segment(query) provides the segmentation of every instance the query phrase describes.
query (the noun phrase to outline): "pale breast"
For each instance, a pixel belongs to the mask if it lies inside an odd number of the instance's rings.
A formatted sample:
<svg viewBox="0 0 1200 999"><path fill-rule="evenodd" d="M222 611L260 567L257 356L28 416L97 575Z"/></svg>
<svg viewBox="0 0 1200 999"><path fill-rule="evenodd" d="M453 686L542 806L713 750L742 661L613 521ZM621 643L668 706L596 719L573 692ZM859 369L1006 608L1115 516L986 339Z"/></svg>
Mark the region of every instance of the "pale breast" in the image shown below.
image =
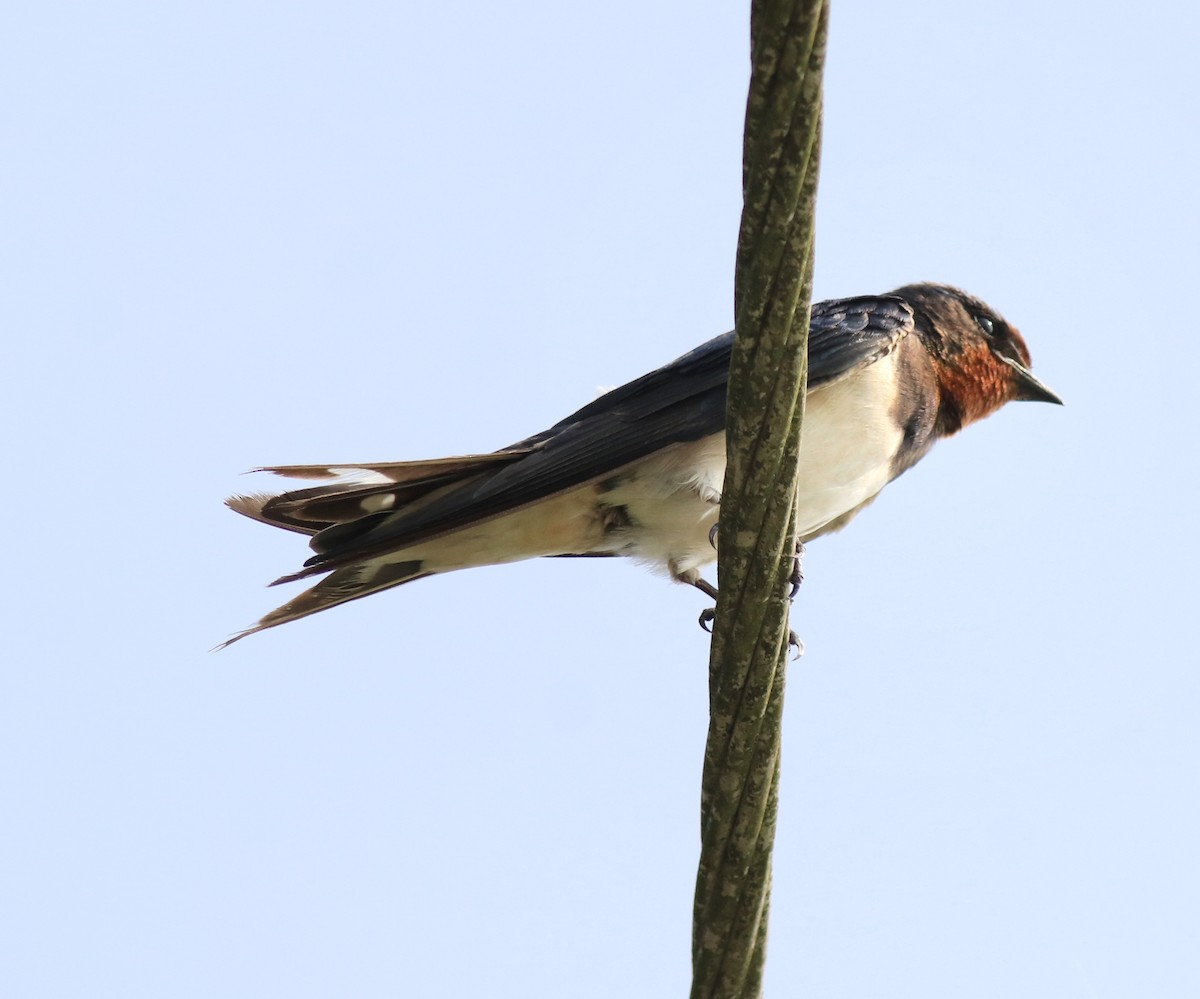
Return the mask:
<svg viewBox="0 0 1200 999"><path fill-rule="evenodd" d="M800 485L798 503L798 521L801 537L813 535L835 520L874 497L892 477L892 459L902 444L904 432L894 416L897 399L895 368L898 356L895 352L838 381L818 388L808 395L800 456Z"/></svg>
<svg viewBox="0 0 1200 999"><path fill-rule="evenodd" d="M903 434L893 415L896 398L893 354L834 383L821 386L808 395L799 469L798 524L801 537L810 537L871 499L892 477L892 458L902 441ZM627 519L606 538L606 549L660 566L677 575L713 562L716 553L708 538L719 514L718 504L726 466L723 432L692 443L677 445L622 471L608 482L601 500L619 508Z"/></svg>

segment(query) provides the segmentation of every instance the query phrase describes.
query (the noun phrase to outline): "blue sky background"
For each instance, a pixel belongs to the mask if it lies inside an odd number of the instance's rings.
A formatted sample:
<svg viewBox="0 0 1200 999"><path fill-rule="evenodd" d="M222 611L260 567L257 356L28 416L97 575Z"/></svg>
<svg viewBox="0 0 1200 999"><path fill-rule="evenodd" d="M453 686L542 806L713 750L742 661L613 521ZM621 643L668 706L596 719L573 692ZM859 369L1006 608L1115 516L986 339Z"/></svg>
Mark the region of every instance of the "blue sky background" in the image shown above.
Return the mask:
<svg viewBox="0 0 1200 999"><path fill-rule="evenodd" d="M6 630L0 688L0 980L19 997L666 996L687 993L708 639L694 624L704 599L620 561L553 560L442 577L329 612L209 655L207 649L279 602L260 585L303 560L302 541L234 517L220 503L256 464L429 457L502 447L730 326L747 56L747 4L651 4L68 3L45 0L0 14L0 318L4 355ZM948 280L984 297L1026 333L1038 372L1068 406L1015 405L938 449L842 534L812 544L793 623L809 650L790 672L767 989L773 997L1188 997L1200 994L1196 487L1197 15L1175 4L988 3L839 3L833 12L818 237L817 296L878 292L916 279Z"/></svg>

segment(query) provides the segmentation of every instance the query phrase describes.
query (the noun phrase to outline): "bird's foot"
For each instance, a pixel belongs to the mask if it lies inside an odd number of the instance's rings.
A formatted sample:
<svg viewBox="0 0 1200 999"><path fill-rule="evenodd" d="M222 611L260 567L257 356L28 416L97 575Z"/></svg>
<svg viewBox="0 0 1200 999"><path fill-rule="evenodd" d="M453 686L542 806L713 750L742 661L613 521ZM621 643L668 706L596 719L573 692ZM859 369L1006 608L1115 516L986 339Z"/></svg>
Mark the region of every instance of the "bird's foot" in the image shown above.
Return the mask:
<svg viewBox="0 0 1200 999"><path fill-rule="evenodd" d="M718 588L701 577L697 575L695 579L690 580L691 584L715 601L718 596ZM702 629L711 634L712 630L711 626L716 616L716 606L704 609L699 616L698 623ZM713 530L716 530L715 524Z"/></svg>
<svg viewBox="0 0 1200 999"><path fill-rule="evenodd" d="M698 621L701 628L708 633L712 634L712 625L716 617L716 606L703 609L699 616ZM702 578L698 578L691 581L692 585L715 601L719 593L718 588ZM789 649L795 649L792 659L798 659L804 654L804 644L794 630L789 629L788 638ZM799 587L795 577L799 574L799 557L797 557L797 567L790 579L794 587Z"/></svg>
<svg viewBox="0 0 1200 999"><path fill-rule="evenodd" d="M789 601L794 600L798 593L804 578L803 572L802 561L805 551L805 546L798 541L795 556L793 562L793 568L788 580L791 584L791 590L789 594Z"/></svg>
<svg viewBox="0 0 1200 999"><path fill-rule="evenodd" d="M789 603L793 601L797 595L804 578L802 560L806 550L802 542L797 542L796 551L793 562L792 572L789 577L791 588L789 595ZM794 630L789 630L789 648L795 648L793 659L798 659L804 655L804 644Z"/></svg>

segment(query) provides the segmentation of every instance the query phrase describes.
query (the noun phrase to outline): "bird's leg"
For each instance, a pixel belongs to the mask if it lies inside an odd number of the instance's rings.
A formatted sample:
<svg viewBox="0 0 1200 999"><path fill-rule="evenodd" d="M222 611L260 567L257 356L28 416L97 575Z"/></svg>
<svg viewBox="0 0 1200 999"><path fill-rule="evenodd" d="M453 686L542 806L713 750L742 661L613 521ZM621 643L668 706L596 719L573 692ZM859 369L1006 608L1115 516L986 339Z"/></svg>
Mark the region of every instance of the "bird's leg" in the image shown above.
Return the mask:
<svg viewBox="0 0 1200 999"><path fill-rule="evenodd" d="M804 578L803 573L802 560L805 553L805 547L802 542L797 542L792 571L789 577L789 582L793 585L789 595L789 601L793 601L797 595Z"/></svg>
<svg viewBox="0 0 1200 999"><path fill-rule="evenodd" d="M687 581L707 595L715 602L718 596L718 591L716 587L709 583L697 574ZM699 623L702 629L711 634L711 624L716 618L716 606L704 609L699 616ZM715 521L709 531L708 540L711 547L716 550L718 546L719 521ZM714 503L719 504L719 495Z"/></svg>
<svg viewBox="0 0 1200 999"><path fill-rule="evenodd" d="M803 572L802 560L805 553L805 548L802 542L797 541L796 549L791 573L789 577L791 588L789 595L789 605L793 602L798 593L804 577ZM799 659L804 653L804 644L794 630L789 630L789 647L796 648L794 658Z"/></svg>
<svg viewBox="0 0 1200 999"><path fill-rule="evenodd" d="M697 575L695 579L689 580L692 585L711 598L715 602L718 596L718 589L702 577ZM702 611L699 617L699 623L704 631L711 633L711 624L715 619L717 609L713 606Z"/></svg>
<svg viewBox="0 0 1200 999"><path fill-rule="evenodd" d="M679 577L681 581L688 582L715 602L719 594L718 588L697 574L692 578ZM795 595L803 578L800 568L800 558L803 553L803 545L798 545L795 563L789 581L792 585L789 604ZM711 634L712 630L711 626L716 616L716 609L714 605L703 610L699 616L698 622L702 629ZM795 649L794 659L803 655L804 649L803 643L794 630L789 629L788 641L789 647ZM715 525L710 535L716 532Z"/></svg>

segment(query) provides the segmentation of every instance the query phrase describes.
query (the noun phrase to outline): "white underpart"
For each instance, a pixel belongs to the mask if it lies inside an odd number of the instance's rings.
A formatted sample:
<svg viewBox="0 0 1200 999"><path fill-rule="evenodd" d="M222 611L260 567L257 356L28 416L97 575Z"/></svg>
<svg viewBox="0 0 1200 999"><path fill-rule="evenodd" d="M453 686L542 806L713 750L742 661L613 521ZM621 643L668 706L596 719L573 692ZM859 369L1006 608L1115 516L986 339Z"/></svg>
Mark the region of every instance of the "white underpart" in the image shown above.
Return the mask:
<svg viewBox="0 0 1200 999"><path fill-rule="evenodd" d="M380 557L379 564L419 559L424 572L445 572L482 565L500 564L543 556L584 553L596 550L604 536L596 517L595 490L590 484L493 518L477 522Z"/></svg>
<svg viewBox="0 0 1200 999"><path fill-rule="evenodd" d="M368 565L420 559L423 572L433 573L559 554L610 553L629 556L678 577L715 561L716 553L708 538L717 518L726 467L724 432L674 446L608 475L604 479L371 560ZM894 354L809 393L800 455L798 511L799 534L807 537L873 497L891 478L891 460L902 442L902 432L895 419ZM632 526L606 531L597 507L625 507Z"/></svg>
<svg viewBox="0 0 1200 999"><path fill-rule="evenodd" d="M800 452L798 514L799 536L808 536L875 496L892 478L892 461L903 443L903 429L897 421L896 351L841 380L819 388L808 396Z"/></svg>
<svg viewBox="0 0 1200 999"><path fill-rule="evenodd" d="M894 353L834 383L819 387L808 396L799 466L798 524L800 537L809 536L876 495L891 478L891 462L903 439L895 415ZM711 563L717 556L708 538L719 513L718 502L726 465L724 432L693 443L675 446L635 466L636 471L628 481L604 496L609 502L626 507L637 526L625 533L626 553L678 575Z"/></svg>
<svg viewBox="0 0 1200 999"><path fill-rule="evenodd" d="M676 575L711 562L717 555L709 539L712 527L717 521L726 463L724 432L692 442L673 446L629 468L623 481L603 496L605 502L626 508L635 526L618 532L609 540L611 549Z"/></svg>

